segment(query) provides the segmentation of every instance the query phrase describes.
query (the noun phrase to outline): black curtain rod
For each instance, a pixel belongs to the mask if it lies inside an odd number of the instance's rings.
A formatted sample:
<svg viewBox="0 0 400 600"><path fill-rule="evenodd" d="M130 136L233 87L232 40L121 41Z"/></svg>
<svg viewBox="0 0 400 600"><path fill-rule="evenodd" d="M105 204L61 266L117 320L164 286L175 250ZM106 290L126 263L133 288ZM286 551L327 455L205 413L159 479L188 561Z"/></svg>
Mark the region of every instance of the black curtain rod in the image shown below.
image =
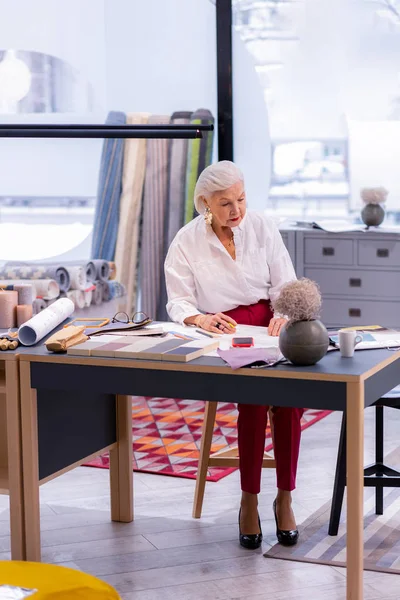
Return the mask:
<svg viewBox="0 0 400 600"><path fill-rule="evenodd" d="M67 131L71 129L88 130L97 130L101 129L106 130L117 130L124 131L133 130L137 131L146 130L173 130L214 131L214 125L166 124L148 124L126 125L89 124L55 124L0 124L1 129L39 129L48 130L55 129Z"/></svg>
<svg viewBox="0 0 400 600"><path fill-rule="evenodd" d="M116 139L123 138L154 139L194 139L203 137L202 132L198 128L194 129L155 129L143 128L137 129L133 126L111 127L99 126L95 128L80 127L36 126L31 126L27 127L21 126L0 125L0 138L78 138L82 139L101 138L112 138Z"/></svg>

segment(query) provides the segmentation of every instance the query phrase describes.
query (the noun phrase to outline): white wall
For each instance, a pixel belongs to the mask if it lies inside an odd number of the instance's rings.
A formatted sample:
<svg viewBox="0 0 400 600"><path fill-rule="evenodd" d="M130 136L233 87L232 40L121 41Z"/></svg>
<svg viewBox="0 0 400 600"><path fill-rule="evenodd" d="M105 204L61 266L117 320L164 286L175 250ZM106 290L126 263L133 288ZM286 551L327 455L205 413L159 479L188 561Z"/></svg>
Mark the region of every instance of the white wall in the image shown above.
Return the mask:
<svg viewBox="0 0 400 600"><path fill-rule="evenodd" d="M93 88L95 111L90 114L42 114L0 115L0 123L97 123L104 120L106 105L105 42L104 23L104 0L70 0L66 1L40 0L19 0L15 2L0 0L0 48L42 52L63 59L77 69ZM0 195L40 195L44 196L77 195L93 196L96 192L102 140L67 140L7 139L1 138L0 143Z"/></svg>
<svg viewBox="0 0 400 600"><path fill-rule="evenodd" d="M392 30L374 14L378 4L361 0L306 0L302 5L303 11L294 23L299 39L295 44L289 44L289 48L284 57L285 67L273 74L273 91L274 105L271 111L271 131L274 138L344 137L347 133L346 119L371 120L382 120L389 117L391 97L400 91L399 84L400 29Z"/></svg>
<svg viewBox="0 0 400 600"><path fill-rule="evenodd" d="M109 108L130 112L142 111L154 113L169 114L177 110L194 110L201 107L208 108L217 117L216 23L215 6L208 0L114 0L106 4L107 83ZM251 56L238 35L234 34L233 39L234 117L235 121L234 138L235 159L244 171L249 202L253 208L264 208L269 186L270 174L270 146L267 113L262 91ZM217 144L215 144L213 160L217 160Z"/></svg>

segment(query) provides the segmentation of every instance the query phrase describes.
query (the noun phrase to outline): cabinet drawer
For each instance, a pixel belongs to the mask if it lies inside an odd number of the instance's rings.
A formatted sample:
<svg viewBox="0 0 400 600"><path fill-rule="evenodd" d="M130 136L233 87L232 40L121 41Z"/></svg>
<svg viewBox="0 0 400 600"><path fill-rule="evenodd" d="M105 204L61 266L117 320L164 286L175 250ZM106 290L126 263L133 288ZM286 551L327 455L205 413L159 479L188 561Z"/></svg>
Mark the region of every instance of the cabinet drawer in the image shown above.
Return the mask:
<svg viewBox="0 0 400 600"><path fill-rule="evenodd" d="M334 265L353 265L353 240L336 238L330 237L326 239L319 238L305 237L304 242L304 263L307 264Z"/></svg>
<svg viewBox="0 0 400 600"><path fill-rule="evenodd" d="M400 302L377 301L373 301L353 299L346 300L329 298L330 299L323 299L322 310L322 320L326 326L332 326L351 325L357 326L374 325L376 324L389 327L399 327L400 323Z"/></svg>
<svg viewBox="0 0 400 600"><path fill-rule="evenodd" d="M380 241L372 240L358 240L358 264L364 266L396 267L400 267L400 242L384 240Z"/></svg>
<svg viewBox="0 0 400 600"><path fill-rule="evenodd" d="M319 284L322 295L342 295L359 297L372 296L372 297L398 299L400 302L400 272L380 271L361 271L357 269L324 269L306 268L304 272L305 276L315 281Z"/></svg>

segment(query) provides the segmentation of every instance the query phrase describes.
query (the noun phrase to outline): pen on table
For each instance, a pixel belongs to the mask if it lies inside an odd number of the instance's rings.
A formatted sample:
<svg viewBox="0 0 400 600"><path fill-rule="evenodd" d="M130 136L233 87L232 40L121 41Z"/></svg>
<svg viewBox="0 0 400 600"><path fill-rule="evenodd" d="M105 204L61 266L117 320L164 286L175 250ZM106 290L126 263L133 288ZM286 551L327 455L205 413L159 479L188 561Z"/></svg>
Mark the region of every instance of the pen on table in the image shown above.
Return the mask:
<svg viewBox="0 0 400 600"><path fill-rule="evenodd" d="M205 333L207 332L197 329L196 328L196 332L201 334L207 337L213 338L215 336L209 333Z"/></svg>
<svg viewBox="0 0 400 600"><path fill-rule="evenodd" d="M190 336L172 331L168 332L178 338L186 340L194 340L196 339Z"/></svg>

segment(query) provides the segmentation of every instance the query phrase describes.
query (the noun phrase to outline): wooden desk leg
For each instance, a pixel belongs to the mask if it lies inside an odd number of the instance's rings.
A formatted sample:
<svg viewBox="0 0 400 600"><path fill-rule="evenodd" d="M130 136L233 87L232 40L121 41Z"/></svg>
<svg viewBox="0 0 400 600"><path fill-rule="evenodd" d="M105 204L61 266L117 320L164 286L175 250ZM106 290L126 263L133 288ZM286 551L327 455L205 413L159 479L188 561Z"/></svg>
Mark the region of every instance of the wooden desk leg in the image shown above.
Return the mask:
<svg viewBox="0 0 400 600"><path fill-rule="evenodd" d="M26 561L41 561L40 527L39 473L38 446L37 399L36 390L31 389L30 362L20 361L21 403L22 443L22 460L23 468L25 527Z"/></svg>
<svg viewBox="0 0 400 600"><path fill-rule="evenodd" d="M363 600L363 555L364 483L363 471L364 467L364 382L347 383L347 600Z"/></svg>
<svg viewBox="0 0 400 600"><path fill-rule="evenodd" d="M117 430L117 447L110 451L110 480L111 502L111 517L112 521L131 522L133 519L133 466L132 461L133 457L132 442L132 403L131 396L117 395L116 400Z"/></svg>
<svg viewBox="0 0 400 600"><path fill-rule="evenodd" d="M20 399L18 361L5 361L6 389L7 438L8 460L9 498L10 506L11 548L11 556L13 560L25 560L26 556L25 545L24 514L24 507L22 481L22 462L20 412Z"/></svg>

